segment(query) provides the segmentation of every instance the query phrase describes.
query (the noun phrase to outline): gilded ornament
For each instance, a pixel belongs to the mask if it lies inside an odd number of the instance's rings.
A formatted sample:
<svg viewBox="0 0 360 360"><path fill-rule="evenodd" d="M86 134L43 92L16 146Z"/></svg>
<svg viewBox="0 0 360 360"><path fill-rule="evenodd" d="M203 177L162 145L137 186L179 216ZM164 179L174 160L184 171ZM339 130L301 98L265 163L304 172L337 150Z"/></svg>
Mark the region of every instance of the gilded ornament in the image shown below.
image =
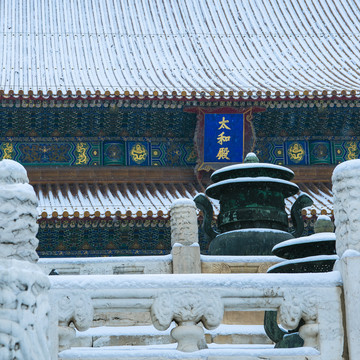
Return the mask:
<svg viewBox="0 0 360 360"><path fill-rule="evenodd" d="M231 137L232 136L225 136L224 134L224 130L222 133L218 135L217 140L217 142L221 145L223 145L224 142L226 142L230 141Z"/></svg>
<svg viewBox="0 0 360 360"><path fill-rule="evenodd" d="M294 162L299 162L303 159L305 155L305 151L301 144L297 143L293 143L288 150L288 152L290 159Z"/></svg>
<svg viewBox="0 0 360 360"><path fill-rule="evenodd" d="M354 142L350 142L348 148L347 146L348 153L346 157L347 160L350 160L357 159L358 152L356 143Z"/></svg>
<svg viewBox="0 0 360 360"><path fill-rule="evenodd" d="M144 145L137 143L131 149L130 154L132 159L135 163L140 164L144 162L145 161L148 154L148 153Z"/></svg>
<svg viewBox="0 0 360 360"><path fill-rule="evenodd" d="M75 163L77 165L86 165L88 162L88 157L86 154L87 148L88 150L88 145L85 143L78 143L76 147L77 159Z"/></svg>
<svg viewBox="0 0 360 360"><path fill-rule="evenodd" d="M220 122L219 121L220 128L219 126L218 130L223 129L231 130L231 128L227 125L225 124L229 123L229 120L226 120L224 116Z"/></svg>
<svg viewBox="0 0 360 360"><path fill-rule="evenodd" d="M230 152L228 148L226 147L222 147L224 148L220 148L217 155L215 156L219 159L217 160L227 159L225 160L230 160L230 158L228 156L229 152Z"/></svg>
<svg viewBox="0 0 360 360"><path fill-rule="evenodd" d="M14 150L13 145L12 143L3 143L2 145L3 155L2 159L13 159L13 154Z"/></svg>

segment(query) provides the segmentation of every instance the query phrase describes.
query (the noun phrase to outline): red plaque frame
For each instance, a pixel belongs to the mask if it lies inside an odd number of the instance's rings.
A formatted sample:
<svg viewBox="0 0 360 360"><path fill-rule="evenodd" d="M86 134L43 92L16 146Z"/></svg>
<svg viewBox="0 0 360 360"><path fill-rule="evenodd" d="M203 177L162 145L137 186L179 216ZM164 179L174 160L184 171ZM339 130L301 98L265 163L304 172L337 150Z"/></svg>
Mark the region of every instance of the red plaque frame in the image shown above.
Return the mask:
<svg viewBox="0 0 360 360"><path fill-rule="evenodd" d="M196 172L205 171L207 172L218 169L222 167L230 165L235 163L214 163L204 162L204 136L205 114L243 114L244 118L244 132L243 155L254 150L256 137L252 122L253 113L261 112L265 111L265 108L257 107L238 108L230 107L210 108L194 107L185 109L184 111L197 114L197 123L194 138L194 146L197 153L197 164L195 170Z"/></svg>

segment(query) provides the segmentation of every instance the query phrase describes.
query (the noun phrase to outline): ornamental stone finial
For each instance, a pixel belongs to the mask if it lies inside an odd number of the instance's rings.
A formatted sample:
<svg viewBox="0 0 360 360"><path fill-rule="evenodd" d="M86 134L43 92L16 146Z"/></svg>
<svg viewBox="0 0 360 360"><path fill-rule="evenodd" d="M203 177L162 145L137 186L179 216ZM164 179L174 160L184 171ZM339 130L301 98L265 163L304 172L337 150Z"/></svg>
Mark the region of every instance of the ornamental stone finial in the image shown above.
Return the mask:
<svg viewBox="0 0 360 360"><path fill-rule="evenodd" d="M334 225L329 216L325 215L320 215L314 225L314 232L317 233L330 232L334 232Z"/></svg>
<svg viewBox="0 0 360 360"><path fill-rule="evenodd" d="M196 206L193 200L189 199L179 199L174 201L171 207L170 212L171 220L170 218L171 228L171 243L172 247L176 243L187 246L198 242L198 226L197 221Z"/></svg>
<svg viewBox="0 0 360 360"><path fill-rule="evenodd" d="M252 152L251 152L247 154L244 160L244 163L259 163L259 160L256 154Z"/></svg>
<svg viewBox="0 0 360 360"><path fill-rule="evenodd" d="M196 207L195 202L189 199L178 199L172 204L170 212L172 256L173 273L201 273L200 250L198 243L198 231Z"/></svg>

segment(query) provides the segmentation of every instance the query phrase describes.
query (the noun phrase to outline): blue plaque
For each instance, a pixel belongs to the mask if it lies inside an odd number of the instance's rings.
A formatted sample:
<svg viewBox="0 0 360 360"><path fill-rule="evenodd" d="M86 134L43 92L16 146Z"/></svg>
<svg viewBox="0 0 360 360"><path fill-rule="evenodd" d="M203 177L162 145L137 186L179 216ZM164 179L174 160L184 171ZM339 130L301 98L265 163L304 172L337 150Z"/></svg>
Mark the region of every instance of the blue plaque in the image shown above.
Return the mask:
<svg viewBox="0 0 360 360"><path fill-rule="evenodd" d="M238 163L243 161L244 135L244 114L205 114L204 121L204 163Z"/></svg>

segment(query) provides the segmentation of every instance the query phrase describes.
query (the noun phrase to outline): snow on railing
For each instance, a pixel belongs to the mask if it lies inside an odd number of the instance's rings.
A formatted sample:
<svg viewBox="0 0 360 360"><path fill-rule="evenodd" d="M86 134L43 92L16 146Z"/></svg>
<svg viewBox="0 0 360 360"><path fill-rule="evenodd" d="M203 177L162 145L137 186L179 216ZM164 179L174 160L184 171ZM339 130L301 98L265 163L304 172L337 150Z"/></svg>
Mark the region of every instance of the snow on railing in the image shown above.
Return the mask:
<svg viewBox="0 0 360 360"><path fill-rule="evenodd" d="M317 359L336 360L342 359L344 344L344 334L342 322L341 279L339 272L319 274L191 274L143 275L100 275L56 276L50 277L52 305L57 307L59 319L60 350L68 349L75 334L75 329L69 325L73 323L78 330L87 330L92 324L93 318L111 313L120 318L125 314L131 312L150 313L152 322L157 330L166 330L174 320L177 326L171 331L171 336L178 342L177 349L186 352L194 352L206 347L203 328L213 329L220 325L225 311L252 311L275 310L279 312L280 325L289 329L297 328L302 318L304 324L300 327L299 334L304 340L304 347L316 349Z"/></svg>

